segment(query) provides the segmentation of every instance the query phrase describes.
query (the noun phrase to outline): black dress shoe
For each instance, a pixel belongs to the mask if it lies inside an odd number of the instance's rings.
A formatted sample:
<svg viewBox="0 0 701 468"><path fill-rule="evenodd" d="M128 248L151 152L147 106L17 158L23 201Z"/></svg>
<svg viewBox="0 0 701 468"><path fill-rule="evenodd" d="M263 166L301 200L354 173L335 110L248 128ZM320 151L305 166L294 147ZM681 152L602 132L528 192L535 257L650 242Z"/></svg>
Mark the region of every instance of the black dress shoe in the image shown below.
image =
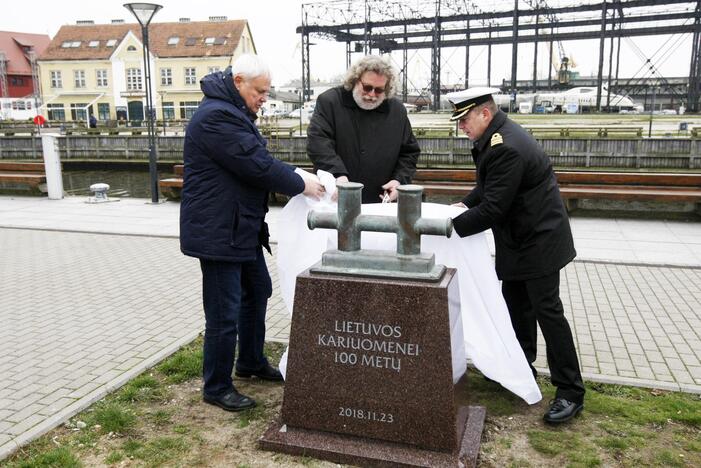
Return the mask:
<svg viewBox="0 0 701 468"><path fill-rule="evenodd" d="M252 399L233 390L229 393L223 395L219 397L210 397L206 395L203 395L203 401L210 404L217 406L227 411L232 411L236 412L252 408L256 406L256 402Z"/></svg>
<svg viewBox="0 0 701 468"><path fill-rule="evenodd" d="M251 372L245 371L236 370L235 375L241 378L249 378L255 376L261 379L271 381L284 381L283 377L279 370L268 364L260 370Z"/></svg>
<svg viewBox="0 0 701 468"><path fill-rule="evenodd" d="M576 416L583 408L583 403L576 403L563 398L557 398L551 401L550 407L543 418L545 422L554 424L566 422Z"/></svg>

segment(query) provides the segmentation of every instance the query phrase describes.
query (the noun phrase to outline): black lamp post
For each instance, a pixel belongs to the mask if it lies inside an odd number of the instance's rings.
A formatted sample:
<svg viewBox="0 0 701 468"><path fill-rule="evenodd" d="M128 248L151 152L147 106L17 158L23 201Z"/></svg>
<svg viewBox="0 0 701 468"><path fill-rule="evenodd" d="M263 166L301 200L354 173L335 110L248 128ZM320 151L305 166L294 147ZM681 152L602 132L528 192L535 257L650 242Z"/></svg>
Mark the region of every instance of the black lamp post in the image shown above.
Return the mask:
<svg viewBox="0 0 701 468"><path fill-rule="evenodd" d="M148 26L155 15L162 7L161 5L146 3L128 3L123 5L126 8L135 16L141 27L142 33L143 56L146 88L146 98L148 109L147 125L149 146L149 168L151 195L151 199L152 203L159 203L157 164L157 151L155 139L155 113L152 102L151 77L149 54Z"/></svg>

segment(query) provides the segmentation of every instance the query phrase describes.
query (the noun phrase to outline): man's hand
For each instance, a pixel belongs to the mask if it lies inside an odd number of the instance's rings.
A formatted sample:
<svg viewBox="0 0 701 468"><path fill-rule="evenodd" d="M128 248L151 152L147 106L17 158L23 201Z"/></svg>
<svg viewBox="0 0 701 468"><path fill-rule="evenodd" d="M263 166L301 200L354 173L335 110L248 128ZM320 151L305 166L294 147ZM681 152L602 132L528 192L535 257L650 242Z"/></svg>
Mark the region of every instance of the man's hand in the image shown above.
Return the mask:
<svg viewBox="0 0 701 468"><path fill-rule="evenodd" d="M341 176L337 178L336 179L336 184L342 183L349 182L349 180L347 176ZM338 198L338 190L336 190L332 196L332 202L336 202Z"/></svg>
<svg viewBox="0 0 701 468"><path fill-rule="evenodd" d="M323 195L325 190L324 187L316 176L313 178L304 178L305 187L303 192L306 196L319 200Z"/></svg>
<svg viewBox="0 0 701 468"><path fill-rule="evenodd" d="M456 202L458 203L453 203L451 206L462 208L467 208L465 204L461 202Z"/></svg>
<svg viewBox="0 0 701 468"><path fill-rule="evenodd" d="M391 180L382 186L383 191L384 189L384 194L378 196L382 200L384 200L385 196L389 195L389 201L392 202L397 200L398 196L398 192L397 188L400 184L400 182L396 180Z"/></svg>

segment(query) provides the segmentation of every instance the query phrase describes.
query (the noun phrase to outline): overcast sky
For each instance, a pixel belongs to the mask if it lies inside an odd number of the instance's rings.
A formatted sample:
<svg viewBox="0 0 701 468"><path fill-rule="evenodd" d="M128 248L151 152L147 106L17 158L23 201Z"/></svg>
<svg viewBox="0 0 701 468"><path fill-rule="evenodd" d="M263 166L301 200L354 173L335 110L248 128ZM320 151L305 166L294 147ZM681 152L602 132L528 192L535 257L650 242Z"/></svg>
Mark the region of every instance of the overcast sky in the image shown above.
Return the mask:
<svg viewBox="0 0 701 468"><path fill-rule="evenodd" d="M270 64L273 74L273 84L279 86L301 75L300 36L294 31L301 23L301 0L162 0L163 9L154 18L155 22L176 21L181 17L188 17L193 21L207 20L209 16L226 16L230 19L247 19L259 54ZM124 1L104 0L28 0L13 2L2 0L0 19L0 30L45 33L53 37L62 24L75 24L76 20L93 20L97 23L109 23L111 19L123 19L130 23L136 21L123 6ZM645 59L650 57L665 76L688 76L692 38L680 36L630 39L621 42L621 77L639 76ZM314 37L311 55L311 78L328 79L345 72L345 45ZM566 54L572 56L578 65L577 70L584 76L596 74L598 63L598 41L578 41L564 44ZM446 83L461 80L464 75L464 48L444 50L442 54L442 81ZM416 88L426 86L430 76L430 56L428 51L416 52L410 51L409 79ZM510 75L511 52L509 46L493 47L492 64L492 84L498 84ZM486 85L486 47L472 47L471 52L470 85ZM533 65L533 45L519 45L519 79L531 79ZM539 51L539 77L546 78L549 67L547 45L541 44ZM401 52L394 52L394 61L401 64ZM605 56L608 65L608 51Z"/></svg>

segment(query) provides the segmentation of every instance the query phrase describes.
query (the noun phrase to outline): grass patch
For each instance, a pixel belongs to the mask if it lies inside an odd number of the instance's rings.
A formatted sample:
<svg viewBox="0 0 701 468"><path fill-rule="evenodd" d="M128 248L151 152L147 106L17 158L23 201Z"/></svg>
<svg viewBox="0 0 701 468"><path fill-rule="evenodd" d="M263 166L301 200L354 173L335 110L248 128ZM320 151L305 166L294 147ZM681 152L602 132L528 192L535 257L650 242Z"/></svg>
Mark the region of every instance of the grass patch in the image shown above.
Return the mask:
<svg viewBox="0 0 701 468"><path fill-rule="evenodd" d="M13 468L76 468L84 466L68 447L58 447L30 456L29 458L8 464L7 466Z"/></svg>
<svg viewBox="0 0 701 468"><path fill-rule="evenodd" d="M201 377L202 373L203 352L200 339L198 345L192 344L180 350L170 358L157 367L158 371L163 373L166 377L168 382L173 383L181 383L193 379Z"/></svg>
<svg viewBox="0 0 701 468"><path fill-rule="evenodd" d="M111 451L105 458L105 463L109 465L116 464L124 460L124 455L122 452L118 451Z"/></svg>
<svg viewBox="0 0 701 468"><path fill-rule="evenodd" d="M165 399L167 395L167 390L164 385L160 382L151 374L143 374L138 376L123 387L119 392L116 399L126 403L142 401L156 401Z"/></svg>
<svg viewBox="0 0 701 468"><path fill-rule="evenodd" d="M93 411L88 414L87 421L88 425L100 425L102 433L112 433L126 434L136 425L136 417L132 409L121 403L114 401L102 401L97 403Z"/></svg>
<svg viewBox="0 0 701 468"><path fill-rule="evenodd" d="M238 428L245 428L249 426L252 422L263 419L266 415L266 411L263 407L259 405L251 410L245 411L240 413L238 419Z"/></svg>
<svg viewBox="0 0 701 468"><path fill-rule="evenodd" d="M123 449L127 456L138 459L151 466L163 464L167 462L175 459L187 451L189 445L183 437L178 436L176 437L159 437L142 443L135 440L130 440L124 443Z"/></svg>

